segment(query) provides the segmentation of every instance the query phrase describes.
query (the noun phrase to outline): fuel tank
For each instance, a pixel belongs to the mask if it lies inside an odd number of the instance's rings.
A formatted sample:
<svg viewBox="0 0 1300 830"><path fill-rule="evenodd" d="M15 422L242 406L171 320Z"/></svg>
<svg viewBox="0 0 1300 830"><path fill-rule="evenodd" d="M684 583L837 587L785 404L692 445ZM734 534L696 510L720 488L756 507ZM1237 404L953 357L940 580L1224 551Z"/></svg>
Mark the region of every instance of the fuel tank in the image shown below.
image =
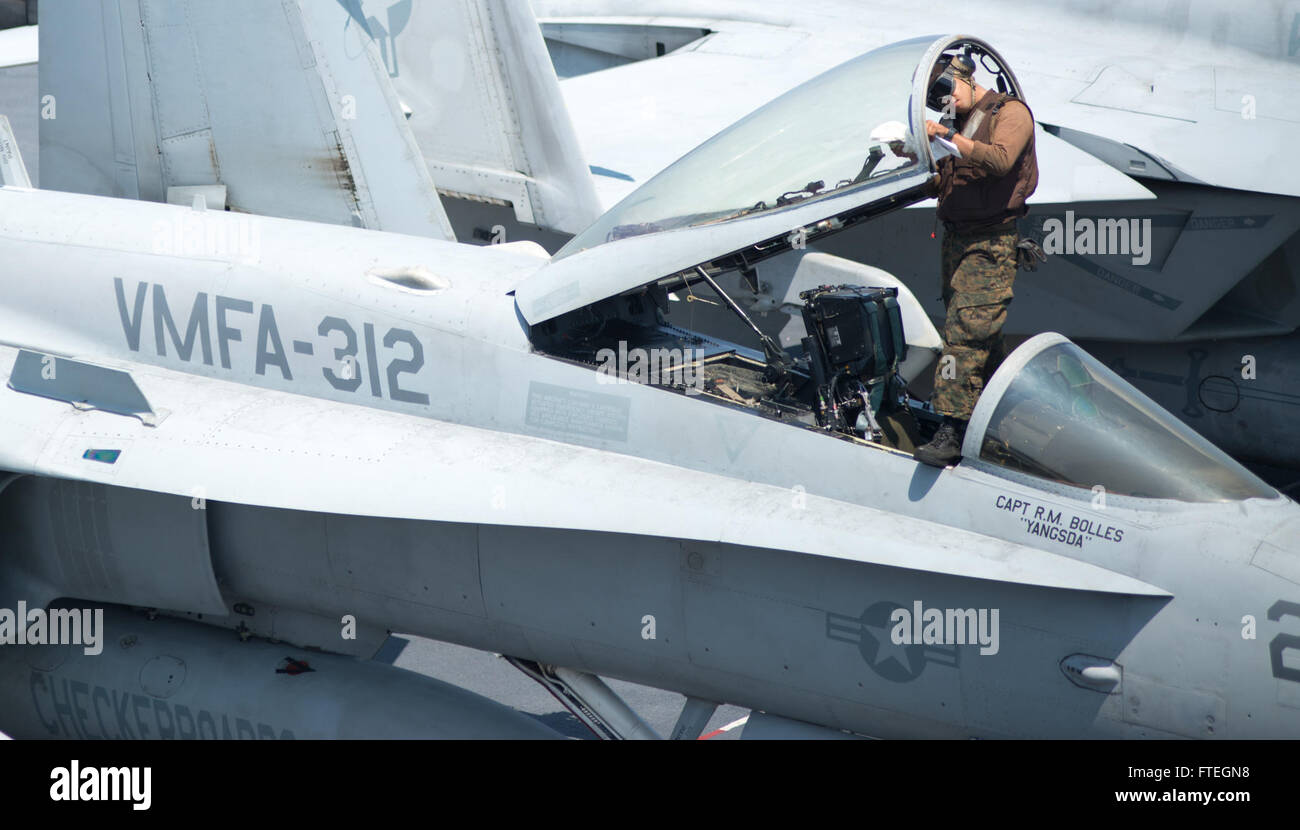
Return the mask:
<svg viewBox="0 0 1300 830"><path fill-rule="evenodd" d="M119 606L105 606L99 645L7 645L0 648L0 731L16 739L537 739L562 737L526 715L453 685L385 664L297 648L254 638L243 642L237 634L200 623L161 617L155 619Z"/></svg>

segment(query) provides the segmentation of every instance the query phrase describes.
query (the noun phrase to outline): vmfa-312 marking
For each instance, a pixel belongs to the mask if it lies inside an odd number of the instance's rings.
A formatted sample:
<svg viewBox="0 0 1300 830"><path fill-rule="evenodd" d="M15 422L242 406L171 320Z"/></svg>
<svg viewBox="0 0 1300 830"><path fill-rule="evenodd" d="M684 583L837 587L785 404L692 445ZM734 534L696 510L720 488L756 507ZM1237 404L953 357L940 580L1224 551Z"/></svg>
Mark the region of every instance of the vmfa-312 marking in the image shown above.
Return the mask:
<svg viewBox="0 0 1300 830"><path fill-rule="evenodd" d="M120 357L232 380L261 383L306 394L321 394L341 400L377 399L443 415L449 395L436 393L441 385L464 386L459 357L464 339L461 331L472 314L483 315L470 301L482 291L502 297L494 313L509 309L513 278L546 262L544 251L528 243L479 248L448 244L431 258L419 239L391 234L366 235L366 246L331 227L240 214L237 221L254 226L259 241L259 260L241 256L197 256L174 252L158 253L153 238L158 223L172 224L170 213L193 214L194 210L146 204L137 205L156 217L120 215L105 229L105 247L116 263L97 288L82 282L76 292L94 312L80 323L90 327L75 336L106 344ZM95 247L77 244L73 233L60 240L83 268L91 268ZM19 335L24 325L15 320L6 340L13 343L36 343L40 338ZM204 222L231 222L231 215L213 211L200 214ZM335 266L347 269L355 278L341 281L333 273ZM510 345L527 349L527 339L517 330ZM51 193L27 193L27 198L63 198ZM376 241L389 250L380 253L369 246ZM33 301L44 289L32 284ZM442 274L457 274L450 283Z"/></svg>
<svg viewBox="0 0 1300 830"><path fill-rule="evenodd" d="M219 295L212 298L210 317L208 292L197 292L182 327L177 327L162 284L137 283L133 303L129 308L122 279L113 280L126 343L131 352L140 352L146 317L146 299L151 295L153 337L145 343L152 343L160 360L169 357L169 342L177 360L188 363L200 360L204 366L214 367L213 334L221 369L231 370L231 344L244 341L244 327L235 319L240 316L256 327L253 373L262 377L273 368L285 382L295 380L289 357L277 326L274 308L268 304L256 305L251 301ZM403 328L389 328L380 341L387 351L401 343L409 350L407 358L386 357L385 383L380 379L375 326L371 322L362 323L363 340L359 342L356 327L341 317L329 315L322 318L313 334L323 338L336 334L340 344L333 348L334 363L319 372L335 390L355 392L367 381L370 395L408 403L429 404L429 394L401 388L401 374L418 374L424 365L424 350L414 332ZM311 340L292 339L292 353L313 357L317 345ZM365 377L360 370L361 359L366 363Z"/></svg>
<svg viewBox="0 0 1300 830"><path fill-rule="evenodd" d="M565 668L639 682L829 727L882 736L1300 736L1300 686L1290 674L1300 620L1277 610L1300 600L1299 508L1208 450L1190 463L1158 408L1123 421L1110 406L1129 392L1062 338L1043 335L1009 357L984 393L959 467L935 471L885 443L766 412L718 393L604 382L596 364L553 344L619 330L654 306L657 280L721 267L713 258L808 226L811 237L888 197L905 203L927 172L902 170L883 181L775 212L605 242L549 260L534 246L474 246L258 217L259 261L155 253L151 228L186 208L35 191L0 189L0 260L21 275L0 305L0 399L0 468L19 475L0 490L0 522L27 543L10 555L9 585L121 603L116 587L93 581L61 588L61 548L37 531L66 517L73 496L53 498L42 485L92 488L85 501L105 505L87 550L127 550L134 493L206 494L201 520L188 529L194 587L172 579L166 601L131 600L233 629L242 619L209 604L253 606L249 626L298 615L304 622L286 642L335 650L341 616ZM94 400L43 393L38 380L16 376L22 349L127 372L158 418L145 420L86 410ZM998 651L985 655L972 643L893 643L891 612L924 609L998 609ZM763 365L762 352L693 334L709 356ZM923 44L903 78L924 77L936 54ZM143 586L147 561L143 553L115 558ZM1061 408L1053 395L1084 389L1098 397ZM843 283L866 280L860 265L839 261ZM987 455L982 437L1020 453L1012 458ZM121 451L110 464L85 455L89 449ZM662 296L671 324L685 318ZM30 699L30 671L17 675ZM1063 532L1038 533L1026 519Z"/></svg>

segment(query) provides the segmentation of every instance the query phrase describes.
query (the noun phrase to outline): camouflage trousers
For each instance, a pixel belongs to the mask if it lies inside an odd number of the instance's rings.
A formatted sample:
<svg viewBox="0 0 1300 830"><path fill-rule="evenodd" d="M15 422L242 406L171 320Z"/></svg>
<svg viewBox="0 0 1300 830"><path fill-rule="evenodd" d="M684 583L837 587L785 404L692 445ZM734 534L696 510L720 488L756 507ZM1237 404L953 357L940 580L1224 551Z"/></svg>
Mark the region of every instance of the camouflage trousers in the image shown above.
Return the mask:
<svg viewBox="0 0 1300 830"><path fill-rule="evenodd" d="M943 300L947 311L943 332L944 350L936 370L932 404L937 413L968 421L987 380L1005 357L1002 329L1013 294L1013 284L1017 269L1016 246L1020 239L1013 223L1010 230L997 229L967 234L945 232L942 243Z"/></svg>

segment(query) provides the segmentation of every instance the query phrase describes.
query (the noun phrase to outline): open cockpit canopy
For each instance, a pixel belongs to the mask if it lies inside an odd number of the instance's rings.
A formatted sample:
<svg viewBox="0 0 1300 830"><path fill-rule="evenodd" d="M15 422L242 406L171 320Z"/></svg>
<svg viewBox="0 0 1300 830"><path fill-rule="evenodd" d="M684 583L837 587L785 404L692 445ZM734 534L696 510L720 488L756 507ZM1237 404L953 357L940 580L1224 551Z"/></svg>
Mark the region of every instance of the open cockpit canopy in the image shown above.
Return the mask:
<svg viewBox="0 0 1300 830"><path fill-rule="evenodd" d="M894 44L866 53L810 80L751 113L664 170L601 217L558 252L557 258L618 239L739 219L856 190L864 192L928 168L928 160L917 152L912 131L906 125L914 71L934 38L919 38Z"/></svg>
<svg viewBox="0 0 1300 830"><path fill-rule="evenodd" d="M935 169L935 147L925 140L924 120L940 115L925 108L931 70L946 55L969 50L999 79L996 85L1018 95L1021 90L1004 61L983 41L965 36L919 37L885 46L848 61L804 83L748 115L675 162L608 211L555 255L553 262L522 284L516 295L521 314L532 325L702 265L713 274L739 269L885 212L925 199L924 187Z"/></svg>

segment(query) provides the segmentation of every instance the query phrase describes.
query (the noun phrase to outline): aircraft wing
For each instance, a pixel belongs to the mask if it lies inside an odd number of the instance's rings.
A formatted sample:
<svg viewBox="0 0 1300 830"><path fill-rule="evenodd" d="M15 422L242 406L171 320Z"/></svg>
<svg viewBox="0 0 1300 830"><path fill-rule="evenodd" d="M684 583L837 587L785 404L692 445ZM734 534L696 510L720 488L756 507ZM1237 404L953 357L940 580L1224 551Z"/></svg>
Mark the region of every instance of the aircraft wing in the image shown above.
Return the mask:
<svg viewBox="0 0 1300 830"><path fill-rule="evenodd" d="M54 110L40 121L42 186L48 189L188 204L199 187L211 206L228 205L232 210L448 239L455 238L375 44L345 3L265 2L258 0L190 4L144 0L137 3L88 4L51 0L41 4L41 93Z"/></svg>
<svg viewBox="0 0 1300 830"><path fill-rule="evenodd" d="M796 506L789 490L530 436L513 435L209 379L143 365L57 361L57 373L78 387L47 397L13 388L40 388L46 355L0 346L0 469L218 501L329 513L657 536L817 554L974 578L1129 595L1167 596L1166 592L1135 579L1067 557L949 527L811 495ZM125 414L74 407L56 397L79 396Z"/></svg>
<svg viewBox="0 0 1300 830"><path fill-rule="evenodd" d="M1065 1L990 0L980 4L935 0L922 16L906 6L850 0L811 0L795 7L774 3L738 3L728 0L535 0L534 6L555 52L576 43L595 45L639 36L677 47L661 57L650 55L565 79L561 85L592 165L625 173L637 182L596 179L607 206L695 145L774 96L859 53L941 28L992 37L1021 80L1038 122L1060 132L1063 139L1113 165L1115 175L1179 181L1300 197L1300 174L1278 161L1290 150L1296 120L1290 100L1300 80L1296 65L1295 10L1279 0L1249 6L1210 1L1171 16L1167 3L1151 0L1094 8ZM706 34L680 46L661 33L666 29Z"/></svg>
<svg viewBox="0 0 1300 830"><path fill-rule="evenodd" d="M595 177L603 205L609 208L689 150L770 100L829 68L866 50L862 43L816 38L804 30L709 19L692 21L698 26L720 30L665 56L569 78L563 82L564 95L594 168L605 172ZM1038 126L1035 139L1042 177L1031 202L1044 203L1154 199L1154 195L1133 178ZM621 25L610 23L587 22L588 28ZM550 23L575 28L576 21Z"/></svg>

